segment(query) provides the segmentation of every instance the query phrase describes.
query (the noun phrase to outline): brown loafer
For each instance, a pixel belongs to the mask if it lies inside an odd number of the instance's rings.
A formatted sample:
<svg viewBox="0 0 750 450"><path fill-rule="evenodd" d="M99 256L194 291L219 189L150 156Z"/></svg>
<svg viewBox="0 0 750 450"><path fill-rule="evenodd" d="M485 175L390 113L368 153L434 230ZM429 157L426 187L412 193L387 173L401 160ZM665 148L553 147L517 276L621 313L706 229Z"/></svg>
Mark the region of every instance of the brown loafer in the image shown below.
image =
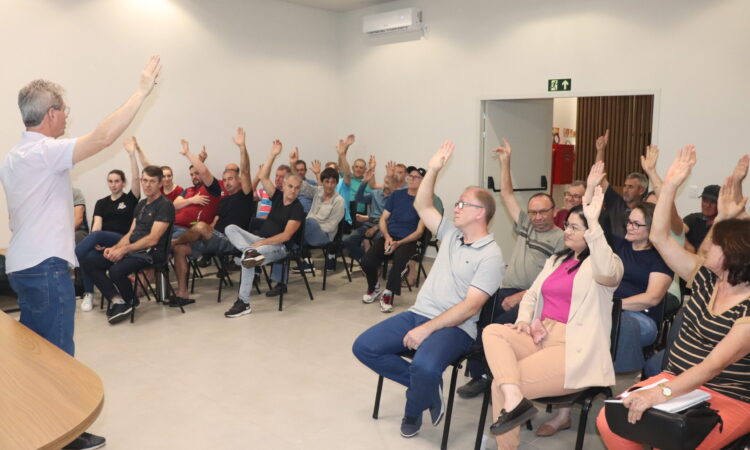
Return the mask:
<svg viewBox="0 0 750 450"><path fill-rule="evenodd" d="M536 436L543 437L547 437L552 436L558 431L568 429L571 427L571 423L572 422L568 421L558 428L556 428L548 423L543 424L537 428L536 432Z"/></svg>

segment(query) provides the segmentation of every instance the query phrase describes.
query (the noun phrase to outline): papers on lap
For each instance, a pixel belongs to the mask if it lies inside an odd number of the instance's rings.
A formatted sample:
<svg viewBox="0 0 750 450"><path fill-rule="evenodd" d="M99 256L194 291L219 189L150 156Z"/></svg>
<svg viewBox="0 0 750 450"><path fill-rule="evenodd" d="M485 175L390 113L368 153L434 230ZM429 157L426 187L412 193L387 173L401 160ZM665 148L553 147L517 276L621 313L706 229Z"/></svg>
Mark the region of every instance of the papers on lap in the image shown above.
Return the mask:
<svg viewBox="0 0 750 450"><path fill-rule="evenodd" d="M676 397L675 397L668 401L654 406L654 408L667 412L672 413L683 411L691 407L711 399L710 393L697 389L686 394ZM624 392L619 399L606 400L605 403L622 403L622 399L626 398L631 393L640 390L651 389L669 381L665 378L651 384Z"/></svg>

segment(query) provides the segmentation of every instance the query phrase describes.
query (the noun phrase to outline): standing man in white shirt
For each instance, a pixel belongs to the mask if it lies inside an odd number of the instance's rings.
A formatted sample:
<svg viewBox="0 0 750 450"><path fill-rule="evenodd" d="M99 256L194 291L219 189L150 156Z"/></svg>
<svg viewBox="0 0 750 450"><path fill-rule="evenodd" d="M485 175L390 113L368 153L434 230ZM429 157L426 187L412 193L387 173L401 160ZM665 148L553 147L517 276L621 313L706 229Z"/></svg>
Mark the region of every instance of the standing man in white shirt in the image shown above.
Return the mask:
<svg viewBox="0 0 750 450"><path fill-rule="evenodd" d="M77 264L74 251L73 209L72 189L69 171L79 162L110 146L127 128L153 88L161 68L159 56L152 56L142 72L138 87L123 105L101 122L92 132L77 138L57 139L64 135L69 110L63 98L64 88L54 83L39 79L33 81L19 91L18 104L26 130L22 135L20 142L12 149L0 166L0 180L4 186L10 219L11 239L7 255L6 268L11 286L18 295L22 323L72 356L74 352L73 338L75 303L74 290L68 268ZM97 448L104 445L104 438L84 433L70 444L71 448Z"/></svg>

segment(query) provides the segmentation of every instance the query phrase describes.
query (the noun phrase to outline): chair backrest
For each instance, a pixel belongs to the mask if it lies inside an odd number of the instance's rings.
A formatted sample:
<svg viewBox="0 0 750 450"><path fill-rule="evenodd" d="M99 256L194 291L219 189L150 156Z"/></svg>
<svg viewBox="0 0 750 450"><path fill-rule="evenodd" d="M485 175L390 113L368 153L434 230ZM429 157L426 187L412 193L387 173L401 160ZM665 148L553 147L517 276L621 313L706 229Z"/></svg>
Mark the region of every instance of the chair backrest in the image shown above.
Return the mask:
<svg viewBox="0 0 750 450"><path fill-rule="evenodd" d="M170 223L164 233L155 247L152 247L152 253L151 255L154 265L162 265L167 262L170 248L172 232L174 223Z"/></svg>
<svg viewBox="0 0 750 450"><path fill-rule="evenodd" d="M486 302L481 309L479 317L477 323L477 328L479 333L481 333L484 327L492 323L495 313L495 309L497 304L499 300L498 298L500 290L498 289Z"/></svg>
<svg viewBox="0 0 750 450"><path fill-rule="evenodd" d="M669 356L670 351L680 329L682 325L684 317L684 308L680 308L680 309L676 314L673 320L668 333L664 350L664 356L662 362L662 369L666 369L667 363Z"/></svg>
<svg viewBox="0 0 750 450"><path fill-rule="evenodd" d="M612 314L611 339L610 352L612 357L612 361L616 361L617 351L617 344L619 339L620 325L620 321L622 313L622 298L613 298L612 303Z"/></svg>

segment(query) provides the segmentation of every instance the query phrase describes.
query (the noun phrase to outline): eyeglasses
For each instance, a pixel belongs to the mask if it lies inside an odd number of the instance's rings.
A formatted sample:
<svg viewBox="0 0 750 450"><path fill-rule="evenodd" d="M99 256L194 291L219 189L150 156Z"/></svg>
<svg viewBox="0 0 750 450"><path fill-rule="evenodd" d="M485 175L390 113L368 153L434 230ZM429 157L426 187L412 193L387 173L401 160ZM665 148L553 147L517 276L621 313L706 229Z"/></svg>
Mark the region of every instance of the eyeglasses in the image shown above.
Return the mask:
<svg viewBox="0 0 750 450"><path fill-rule="evenodd" d="M570 230L573 232L585 231L585 228L579 225L575 224L571 224L565 221L564 226L564 230Z"/></svg>
<svg viewBox="0 0 750 450"><path fill-rule="evenodd" d="M635 227L633 228L639 229L645 227L647 227L647 225L629 220L627 220L626 225L630 227Z"/></svg>
<svg viewBox="0 0 750 450"><path fill-rule="evenodd" d="M552 207L545 209L536 211L530 210L526 211L529 217L533 217L539 215L543 215L552 211L554 207Z"/></svg>
<svg viewBox="0 0 750 450"><path fill-rule="evenodd" d="M411 180L415 180L422 179L423 177L419 175L407 175L406 178Z"/></svg>
<svg viewBox="0 0 750 450"><path fill-rule="evenodd" d="M455 208L462 209L467 206L471 207L480 208L485 208L484 206L467 202L461 201L459 201L454 204Z"/></svg>
<svg viewBox="0 0 750 450"><path fill-rule="evenodd" d="M582 199L582 195L576 194L572 194L568 192L564 192L564 196L567 197L575 199Z"/></svg>

